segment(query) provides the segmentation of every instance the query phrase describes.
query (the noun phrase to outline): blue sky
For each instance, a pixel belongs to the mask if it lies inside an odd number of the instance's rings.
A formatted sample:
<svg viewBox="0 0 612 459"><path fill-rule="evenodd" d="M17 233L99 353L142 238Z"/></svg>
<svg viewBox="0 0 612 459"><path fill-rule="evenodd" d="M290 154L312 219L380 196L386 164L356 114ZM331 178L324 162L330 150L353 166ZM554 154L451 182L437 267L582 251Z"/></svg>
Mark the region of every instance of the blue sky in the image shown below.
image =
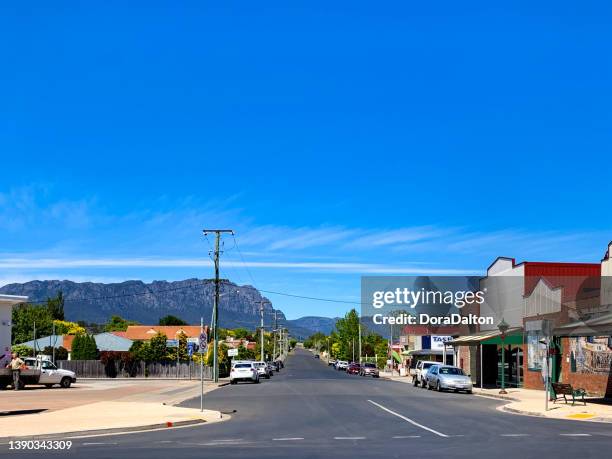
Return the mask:
<svg viewBox="0 0 612 459"><path fill-rule="evenodd" d="M607 2L513 2L509 4L438 2L431 6L406 3L310 2L237 2L221 7L210 2L104 2L38 2L0 7L0 38L5 45L0 65L0 283L52 278L100 281L174 279L212 276L208 241L200 235L203 227L233 227L246 268L232 238L226 239L222 274L237 282L297 294L358 301L361 274L480 274L499 254L523 260L598 262L612 236L610 160L612 104L611 13ZM269 296L290 317L344 314L345 305Z"/></svg>

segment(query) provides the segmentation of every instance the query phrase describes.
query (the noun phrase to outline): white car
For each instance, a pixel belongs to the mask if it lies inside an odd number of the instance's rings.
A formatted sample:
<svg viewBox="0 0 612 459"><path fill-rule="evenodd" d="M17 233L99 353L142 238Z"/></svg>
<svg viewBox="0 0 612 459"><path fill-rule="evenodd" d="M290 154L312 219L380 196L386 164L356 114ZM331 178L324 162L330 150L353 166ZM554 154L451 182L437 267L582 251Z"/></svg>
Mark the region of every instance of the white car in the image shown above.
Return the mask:
<svg viewBox="0 0 612 459"><path fill-rule="evenodd" d="M25 365L33 369L39 369L41 373L38 382L38 384L44 385L49 388L56 384L60 385L63 388L69 388L71 384L76 382L76 376L74 372L67 370L59 369L49 360L42 360L34 358L24 358Z"/></svg>
<svg viewBox="0 0 612 459"><path fill-rule="evenodd" d="M255 362L237 362L232 365L230 373L230 384L237 384L238 381L250 381L255 384L259 383L259 374L258 370L255 365Z"/></svg>
<svg viewBox="0 0 612 459"><path fill-rule="evenodd" d="M335 365L336 370L340 371L341 370L347 371L345 370L347 369L349 364L348 361L338 360Z"/></svg>
<svg viewBox="0 0 612 459"><path fill-rule="evenodd" d="M426 374L431 366L439 364L439 362L429 361L423 361L425 360L417 362L413 376L413 384L415 387L420 385L424 389L426 386Z"/></svg>
<svg viewBox="0 0 612 459"><path fill-rule="evenodd" d="M430 367L426 377L426 384L428 389L435 389L440 392L444 390L452 390L456 392L463 391L468 393L472 393L473 385L470 377L464 373L462 369L454 366L437 364Z"/></svg>

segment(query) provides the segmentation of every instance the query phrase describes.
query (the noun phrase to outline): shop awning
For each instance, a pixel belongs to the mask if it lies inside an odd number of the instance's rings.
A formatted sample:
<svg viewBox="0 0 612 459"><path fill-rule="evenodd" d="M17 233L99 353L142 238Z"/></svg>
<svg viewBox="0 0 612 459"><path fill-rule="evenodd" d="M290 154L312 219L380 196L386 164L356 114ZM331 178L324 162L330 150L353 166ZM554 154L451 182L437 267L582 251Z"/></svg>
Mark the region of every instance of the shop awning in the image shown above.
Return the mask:
<svg viewBox="0 0 612 459"><path fill-rule="evenodd" d="M454 346L475 346L481 344L501 344L501 332L498 330L493 330L489 331L483 331L468 335L460 336L447 343L448 344ZM520 327L509 328L505 335L504 342L507 344L522 344L522 339L523 329ZM520 338L520 342L516 343L515 341L519 341Z"/></svg>
<svg viewBox="0 0 612 459"><path fill-rule="evenodd" d="M441 356L445 353L441 350L423 349L419 350L404 351L401 355L417 356L427 356L431 355L432 356L437 355ZM447 355L448 354L452 351L447 351Z"/></svg>
<svg viewBox="0 0 612 459"><path fill-rule="evenodd" d="M582 321L578 321L562 326L556 328L553 332L554 336L564 337L593 336L608 336L612 335L612 313L607 313L602 316Z"/></svg>

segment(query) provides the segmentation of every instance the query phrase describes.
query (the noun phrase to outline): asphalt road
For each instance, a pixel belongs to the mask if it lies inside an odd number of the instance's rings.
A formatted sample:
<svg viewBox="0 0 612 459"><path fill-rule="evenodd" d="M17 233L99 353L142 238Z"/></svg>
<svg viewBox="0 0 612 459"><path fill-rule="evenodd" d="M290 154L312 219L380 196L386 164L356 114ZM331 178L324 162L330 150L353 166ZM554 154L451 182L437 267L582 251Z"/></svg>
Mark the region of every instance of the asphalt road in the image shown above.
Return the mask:
<svg viewBox="0 0 612 459"><path fill-rule="evenodd" d="M61 456L104 458L156 459L201 457L212 458L362 458L405 457L417 454L421 457L534 457L549 456L579 458L606 457L612 447L612 425L607 424L545 419L508 414L495 409L503 402L465 394L441 393L415 388L408 384L348 375L334 370L308 352L297 349L281 372L257 385L245 383L221 388L207 395L205 407L232 414L232 419L226 422L194 427L75 440L73 449ZM13 452L21 457L39 457L41 452ZM184 406L199 407L199 398L185 402ZM45 451L45 456L56 454Z"/></svg>

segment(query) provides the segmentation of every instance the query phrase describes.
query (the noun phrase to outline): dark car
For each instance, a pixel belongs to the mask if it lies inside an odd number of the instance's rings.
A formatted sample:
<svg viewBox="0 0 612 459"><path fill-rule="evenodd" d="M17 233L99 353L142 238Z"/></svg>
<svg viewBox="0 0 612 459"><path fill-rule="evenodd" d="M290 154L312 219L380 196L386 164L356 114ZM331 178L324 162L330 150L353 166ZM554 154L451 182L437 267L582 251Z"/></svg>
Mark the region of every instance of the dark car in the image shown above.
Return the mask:
<svg viewBox="0 0 612 459"><path fill-rule="evenodd" d="M375 364L373 363L364 363L361 367L360 369L360 373L358 373L362 376L371 376L375 378L379 378L379 371Z"/></svg>
<svg viewBox="0 0 612 459"><path fill-rule="evenodd" d="M358 363L352 362L354 363L350 363L346 371L349 374L359 374L360 372L361 365Z"/></svg>
<svg viewBox="0 0 612 459"><path fill-rule="evenodd" d="M317 354L315 354L314 357L315 359L319 359L321 357Z"/></svg>
<svg viewBox="0 0 612 459"><path fill-rule="evenodd" d="M277 361L268 361L270 362L266 362L275 370L273 371L279 372L280 370L280 363Z"/></svg>

